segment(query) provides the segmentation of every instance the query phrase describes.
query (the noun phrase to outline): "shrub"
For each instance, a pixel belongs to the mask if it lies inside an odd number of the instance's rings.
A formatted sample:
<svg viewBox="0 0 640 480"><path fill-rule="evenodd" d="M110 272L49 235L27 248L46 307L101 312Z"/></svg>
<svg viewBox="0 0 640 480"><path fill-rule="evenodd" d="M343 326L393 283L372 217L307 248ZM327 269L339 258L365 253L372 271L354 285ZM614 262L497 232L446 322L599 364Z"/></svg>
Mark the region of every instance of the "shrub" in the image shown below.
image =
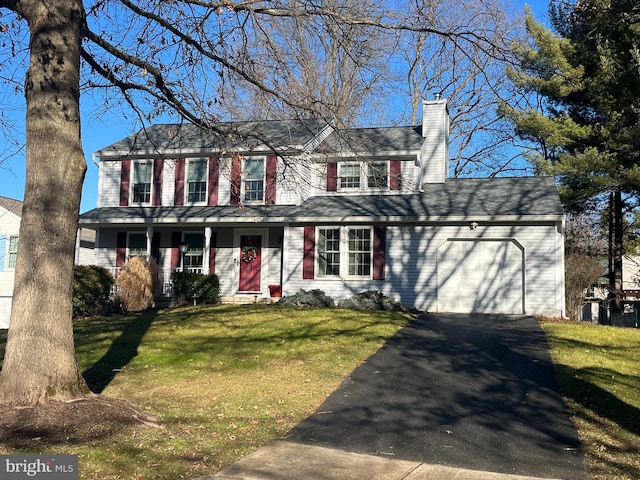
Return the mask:
<svg viewBox="0 0 640 480"><path fill-rule="evenodd" d="M118 295L121 301L123 309L129 312L146 310L153 305L154 298L153 294L158 275L158 269L155 259L144 256L137 256L125 263L121 268L117 277L118 291Z"/></svg>
<svg viewBox="0 0 640 480"><path fill-rule="evenodd" d="M348 298L340 300L337 306L341 308L363 310L373 310L396 311L402 310L402 305L394 300L393 298L386 296L380 292L376 291L365 291Z"/></svg>
<svg viewBox="0 0 640 480"><path fill-rule="evenodd" d="M335 303L333 299L325 294L322 290L317 289L308 291L302 289L292 295L284 296L283 295L277 305L286 306L301 306L324 307L334 307Z"/></svg>
<svg viewBox="0 0 640 480"><path fill-rule="evenodd" d="M92 266L80 265L74 267L73 304L73 317L79 317L97 315L104 313L106 308L115 279L107 269L97 266Z"/></svg>
<svg viewBox="0 0 640 480"><path fill-rule="evenodd" d="M176 272L172 275L173 287L173 306L178 306L186 304L192 301L195 295L198 304L217 304L220 300L220 289L218 276L214 274L200 274L187 272L185 276L180 272Z"/></svg>

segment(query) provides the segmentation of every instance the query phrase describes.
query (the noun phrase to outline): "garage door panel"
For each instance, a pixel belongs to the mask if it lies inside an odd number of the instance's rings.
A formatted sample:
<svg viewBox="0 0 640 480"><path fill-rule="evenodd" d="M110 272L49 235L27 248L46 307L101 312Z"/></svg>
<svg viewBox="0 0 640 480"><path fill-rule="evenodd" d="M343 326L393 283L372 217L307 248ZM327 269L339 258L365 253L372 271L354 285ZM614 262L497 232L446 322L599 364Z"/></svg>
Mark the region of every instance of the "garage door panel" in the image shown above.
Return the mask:
<svg viewBox="0 0 640 480"><path fill-rule="evenodd" d="M522 251L512 240L449 240L440 247L438 255L438 311L496 313L523 313L523 272Z"/></svg>

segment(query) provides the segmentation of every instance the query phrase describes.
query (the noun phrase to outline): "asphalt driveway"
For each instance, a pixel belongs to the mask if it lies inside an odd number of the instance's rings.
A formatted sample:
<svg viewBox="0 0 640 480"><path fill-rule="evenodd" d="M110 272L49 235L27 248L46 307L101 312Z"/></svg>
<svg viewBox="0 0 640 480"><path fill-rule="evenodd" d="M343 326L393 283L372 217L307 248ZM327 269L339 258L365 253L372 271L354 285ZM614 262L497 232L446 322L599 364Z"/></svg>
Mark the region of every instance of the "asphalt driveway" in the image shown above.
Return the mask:
<svg viewBox="0 0 640 480"><path fill-rule="evenodd" d="M577 433L560 398L544 333L533 317L522 316L440 314L425 314L395 335L375 354L354 371L314 414L293 429L285 439L289 441L390 458L476 470L572 480L585 478L584 461Z"/></svg>

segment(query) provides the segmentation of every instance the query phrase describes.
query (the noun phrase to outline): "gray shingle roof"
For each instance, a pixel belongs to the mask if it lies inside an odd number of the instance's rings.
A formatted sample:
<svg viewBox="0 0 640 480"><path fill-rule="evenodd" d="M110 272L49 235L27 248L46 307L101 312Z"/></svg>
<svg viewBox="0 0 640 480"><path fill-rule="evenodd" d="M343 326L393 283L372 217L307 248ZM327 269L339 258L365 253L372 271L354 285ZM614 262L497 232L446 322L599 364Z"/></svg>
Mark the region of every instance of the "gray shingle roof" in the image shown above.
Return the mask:
<svg viewBox="0 0 640 480"><path fill-rule="evenodd" d="M285 151L290 149L296 152L327 127L327 121L320 119L307 119L303 120L282 120L220 123L220 131L205 131L192 124L159 124L151 126L93 153L100 158L142 155L172 154L176 152L199 152L208 153L223 150L237 150L243 152L254 149L276 146Z"/></svg>
<svg viewBox="0 0 640 480"><path fill-rule="evenodd" d="M0 196L0 206L20 217L22 216L22 208L23 202L9 197Z"/></svg>
<svg viewBox="0 0 640 480"><path fill-rule="evenodd" d="M396 195L319 196L310 198L300 206L273 205L245 206L114 207L95 209L81 215L81 225L129 224L152 223L295 223L316 221L321 222L365 222L374 220L380 222L414 222L480 220L557 220L562 218L563 212L553 177L512 177L514 178L450 179L444 184L426 184L424 193Z"/></svg>
<svg viewBox="0 0 640 480"><path fill-rule="evenodd" d="M148 156L186 154L195 155L199 153L208 154L221 151L246 153L252 151L276 150L280 154L299 154L302 149L329 127L327 121L322 119L309 119L305 120L282 120L226 123L219 125L223 132L205 131L191 124L159 124L151 126L102 149L93 154L101 158L119 158L129 156ZM372 154L390 152L401 152L418 153L422 144L421 127L400 127L361 128L336 131L330 130L331 134L311 150L319 154L331 154L348 152L356 154Z"/></svg>
<svg viewBox="0 0 640 480"><path fill-rule="evenodd" d="M359 154L393 152L400 152L415 153L419 152L424 140L421 133L423 129L419 126L404 126L398 127L360 128L337 132L329 136L319 147L318 152L335 153L352 152Z"/></svg>

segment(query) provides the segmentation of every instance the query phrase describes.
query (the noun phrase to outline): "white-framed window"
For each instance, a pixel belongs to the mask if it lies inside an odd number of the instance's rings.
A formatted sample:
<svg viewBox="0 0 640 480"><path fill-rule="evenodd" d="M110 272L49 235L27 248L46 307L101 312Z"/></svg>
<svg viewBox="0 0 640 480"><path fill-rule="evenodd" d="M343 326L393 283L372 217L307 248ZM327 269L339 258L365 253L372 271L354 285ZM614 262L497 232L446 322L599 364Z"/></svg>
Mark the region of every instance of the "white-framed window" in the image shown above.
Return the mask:
<svg viewBox="0 0 640 480"><path fill-rule="evenodd" d="M334 277L338 278L347 277L370 278L372 273L372 249L373 245L371 227L317 227L317 249L318 277Z"/></svg>
<svg viewBox="0 0 640 480"><path fill-rule="evenodd" d="M319 276L340 276L340 228L318 228L318 241L317 245L318 255L318 268Z"/></svg>
<svg viewBox="0 0 640 480"><path fill-rule="evenodd" d="M265 161L264 157L247 157L245 161L242 180L243 184L243 194L245 202L262 202L264 198Z"/></svg>
<svg viewBox="0 0 640 480"><path fill-rule="evenodd" d="M341 189L355 189L360 188L360 163L346 163L344 164L340 164L339 169L339 184Z"/></svg>
<svg viewBox="0 0 640 480"><path fill-rule="evenodd" d="M193 159L188 161L187 170L187 203L206 203L207 188L208 164L206 159Z"/></svg>
<svg viewBox="0 0 640 480"><path fill-rule="evenodd" d="M348 231L348 276L363 276L367 277L371 275L372 243L371 228L350 228Z"/></svg>
<svg viewBox="0 0 640 480"><path fill-rule="evenodd" d="M134 204L147 204L151 202L151 190L153 171L153 161L149 160L134 160L132 167L132 197L131 202Z"/></svg>
<svg viewBox="0 0 640 480"><path fill-rule="evenodd" d="M387 188L389 184L388 179L388 162L377 162L373 163L367 163L367 188Z"/></svg>
<svg viewBox="0 0 640 480"><path fill-rule="evenodd" d="M9 236L8 242L7 263L7 269L15 269L17 261L17 254L18 250L19 238L17 235Z"/></svg>
<svg viewBox="0 0 640 480"><path fill-rule="evenodd" d="M137 256L143 256L147 255L147 241L145 233L128 233L128 254L127 258L130 259Z"/></svg>
<svg viewBox="0 0 640 480"><path fill-rule="evenodd" d="M184 256L184 268L189 271L201 273L203 267L204 253L204 237L203 233L187 233L189 232L183 234L183 241L188 245L188 249Z"/></svg>

